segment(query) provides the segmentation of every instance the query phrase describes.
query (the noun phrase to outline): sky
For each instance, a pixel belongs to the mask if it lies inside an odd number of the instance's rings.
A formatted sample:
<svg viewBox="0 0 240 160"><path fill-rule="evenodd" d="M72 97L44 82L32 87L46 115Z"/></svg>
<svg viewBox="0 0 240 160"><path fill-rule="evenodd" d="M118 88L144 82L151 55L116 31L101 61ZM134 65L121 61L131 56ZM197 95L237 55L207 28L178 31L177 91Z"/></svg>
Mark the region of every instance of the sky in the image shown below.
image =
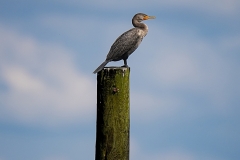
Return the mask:
<svg viewBox="0 0 240 160"><path fill-rule="evenodd" d="M39 1L23 0L1 0L0 5L0 160L89 160L95 158L96 124L96 75L92 73L104 60L114 40L125 31L132 28L131 19L137 12L145 13L149 15L156 16L155 20L143 21L150 29L139 48L128 58L128 64L131 68L130 83L130 160L137 160L240 160L240 154L240 97L240 0L164 0L160 1L152 0L108 1L44 0ZM122 66L123 61L109 63L108 66Z"/></svg>

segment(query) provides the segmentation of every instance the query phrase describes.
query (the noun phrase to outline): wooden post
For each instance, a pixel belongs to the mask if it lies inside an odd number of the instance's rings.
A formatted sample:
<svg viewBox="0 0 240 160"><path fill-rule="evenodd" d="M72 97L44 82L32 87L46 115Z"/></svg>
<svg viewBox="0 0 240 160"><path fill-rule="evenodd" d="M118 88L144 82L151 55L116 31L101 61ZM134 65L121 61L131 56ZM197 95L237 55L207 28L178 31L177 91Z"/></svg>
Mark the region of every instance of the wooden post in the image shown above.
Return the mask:
<svg viewBox="0 0 240 160"><path fill-rule="evenodd" d="M97 79L97 115L96 138L96 149L95 160L129 160L129 130L130 126L129 101L129 84L130 68L122 67L111 67L107 68L105 67L102 71L98 72Z"/></svg>

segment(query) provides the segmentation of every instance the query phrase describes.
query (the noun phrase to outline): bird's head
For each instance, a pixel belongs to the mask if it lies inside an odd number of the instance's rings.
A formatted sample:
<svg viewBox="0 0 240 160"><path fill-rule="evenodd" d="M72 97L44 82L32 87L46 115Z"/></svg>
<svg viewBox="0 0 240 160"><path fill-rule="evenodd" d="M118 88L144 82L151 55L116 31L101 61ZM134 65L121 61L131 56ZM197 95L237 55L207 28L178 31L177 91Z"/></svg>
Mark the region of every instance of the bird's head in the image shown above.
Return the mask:
<svg viewBox="0 0 240 160"><path fill-rule="evenodd" d="M133 20L135 20L139 22L143 21L144 20L155 19L155 16L149 16L143 13L140 13L136 14L133 18Z"/></svg>

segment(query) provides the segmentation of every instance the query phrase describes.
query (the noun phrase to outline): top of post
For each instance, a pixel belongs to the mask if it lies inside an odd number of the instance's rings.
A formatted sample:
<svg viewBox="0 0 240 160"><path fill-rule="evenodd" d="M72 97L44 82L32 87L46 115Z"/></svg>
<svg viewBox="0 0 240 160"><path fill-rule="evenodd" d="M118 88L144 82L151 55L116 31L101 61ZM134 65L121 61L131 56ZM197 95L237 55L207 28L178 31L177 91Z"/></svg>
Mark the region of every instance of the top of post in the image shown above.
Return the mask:
<svg viewBox="0 0 240 160"><path fill-rule="evenodd" d="M98 75L102 75L104 74L111 75L122 74L123 78L125 75L125 73L129 73L130 71L130 67L105 67L100 71L99 70Z"/></svg>

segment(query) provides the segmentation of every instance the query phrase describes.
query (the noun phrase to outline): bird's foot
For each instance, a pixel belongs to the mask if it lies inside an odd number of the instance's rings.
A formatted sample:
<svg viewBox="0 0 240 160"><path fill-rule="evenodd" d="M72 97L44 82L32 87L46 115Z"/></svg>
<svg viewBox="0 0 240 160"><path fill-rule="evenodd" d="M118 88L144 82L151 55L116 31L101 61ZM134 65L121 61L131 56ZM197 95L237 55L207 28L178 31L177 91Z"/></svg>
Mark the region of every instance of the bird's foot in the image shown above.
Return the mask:
<svg viewBox="0 0 240 160"><path fill-rule="evenodd" d="M125 64L122 66L120 67L124 67L129 68L129 66Z"/></svg>

